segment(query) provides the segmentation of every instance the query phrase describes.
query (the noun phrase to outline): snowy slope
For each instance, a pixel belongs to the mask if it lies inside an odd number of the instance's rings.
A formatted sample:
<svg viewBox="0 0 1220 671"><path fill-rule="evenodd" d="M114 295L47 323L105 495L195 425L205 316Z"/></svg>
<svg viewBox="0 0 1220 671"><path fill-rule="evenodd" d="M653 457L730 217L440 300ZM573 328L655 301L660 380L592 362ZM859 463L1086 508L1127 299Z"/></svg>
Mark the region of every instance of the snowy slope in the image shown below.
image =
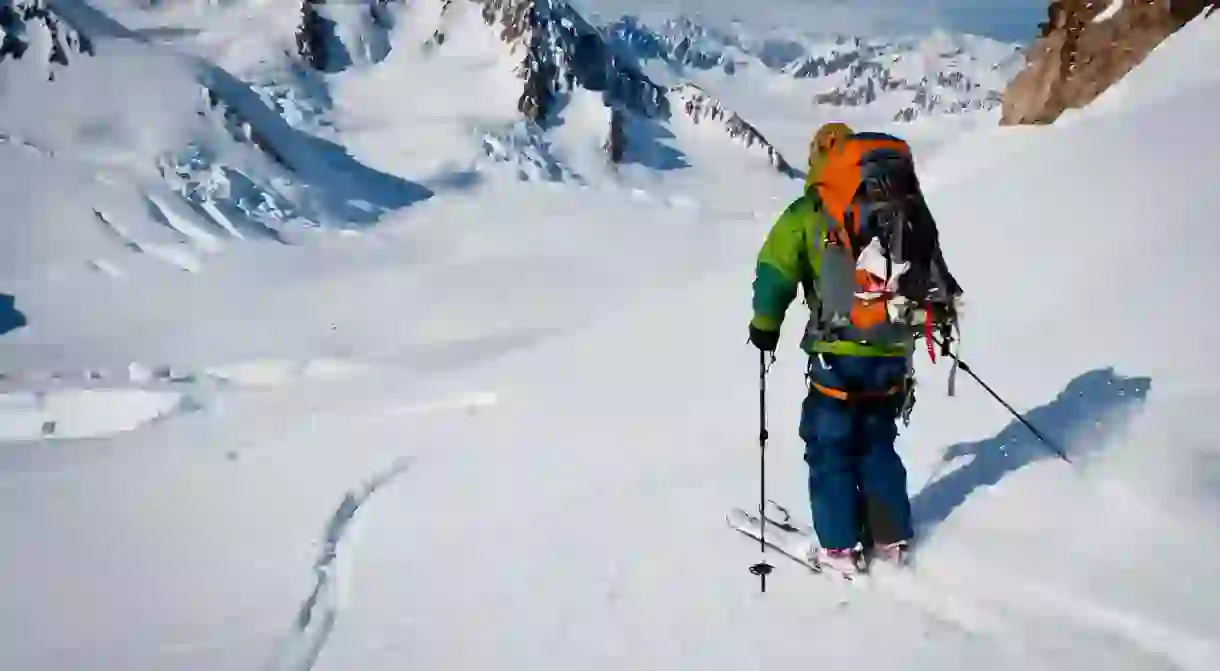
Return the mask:
<svg viewBox="0 0 1220 671"><path fill-rule="evenodd" d="M1141 323L1174 323L1207 341L1219 328L1206 312L1185 310L1172 298L1180 281L1207 287L1220 279L1202 258L1218 248L1214 230L1194 227L1207 200L1179 200L1172 212L1126 185L1127 200L1097 196L1138 177L1123 166L1165 166L1147 186L1162 193L1202 188L1205 172L1181 172L1199 147L1220 143L1204 121L1220 90L1215 80L1206 90L1078 127L1025 138L1005 158L935 192L951 259L971 297L966 354L977 370L1082 462L1076 471L1056 461L975 386L963 383L960 399L941 399L931 369L914 427L902 438L921 520L930 532L927 570L914 588L891 585L868 595L842 592L783 564L765 598L746 569L758 552L725 530L719 515L730 502L749 503L754 493L754 359L739 338L748 301L749 253L704 282L667 290L586 332L464 379L499 378L514 387L495 410L448 426L444 443L464 452L428 477L391 490L370 516L353 590L347 634L335 633L322 666L388 665L405 654L427 666L522 667L544 651L553 665L587 668L731 668L864 663L907 668L1077 668L1213 668L1220 658L1214 623L1219 575L1211 557L1220 543L1215 524L1217 444L1202 413L1217 400L1215 362L1171 347L1150 347ZM779 499L799 505L804 477L794 428L801 367L792 337L776 376L772 486ZM1148 251L1144 231L1153 209L1194 232ZM1047 199L1036 224L1059 232L1062 245L1048 249L1044 235L1029 235L1032 192ZM1149 148L1136 130L1149 124L1193 130ZM985 156L997 140L989 135L963 139L955 155ZM426 515L404 524L402 510L421 510L443 499L448 528ZM724 241L749 251L761 232L755 229ZM445 608L403 617L403 604L423 601ZM1081 192L1090 196L1090 218L1075 217ZM1142 266L1147 273L1080 272ZM405 581L398 572L404 564L425 575ZM1065 175L1081 175L1077 189L1063 190ZM1082 296L1091 297L1098 311L1081 310ZM457 497L442 470L463 484ZM437 560L451 581L436 581ZM430 541L418 548L410 530Z"/></svg>
<svg viewBox="0 0 1220 671"><path fill-rule="evenodd" d="M1075 469L1056 461L969 379L960 379L957 399L943 397L945 367L919 362L923 384L913 426L901 438L929 561L913 581L890 575L862 592L810 578L781 560L764 596L747 570L759 551L723 525L724 510L756 497L756 353L744 343L753 257L763 234L797 187L761 153L714 128L677 117L657 142L682 154L683 168L636 163L591 179L600 99L577 92L561 125L540 140L514 118L513 56L492 31L456 30L425 68L409 45L433 35L430 23L399 22L386 53L335 74L291 73L295 16L275 1L218 12L206 1L148 9L115 0L104 23L80 3L60 3L97 28L91 65L59 69L55 84L80 76L73 88L45 88L41 76L20 82L32 102L2 95L0 162L6 217L0 299L0 535L0 668L263 669L546 668L723 669L866 664L902 668L1217 668L1220 449L1205 414L1220 400L1220 365L1200 347L1220 332L1193 289L1218 285L1208 159L1220 146L1209 112L1220 102L1220 78L1196 66L1220 58L1220 20L1199 21L1158 49L1140 70L1180 73L1177 86L1133 72L1115 102L1046 129L969 129L988 113L912 125L951 265L968 292L964 359L1077 459ZM189 202L156 167L157 158L205 140L227 167L314 208L319 226L273 220L289 244L234 236L205 216L158 219L144 202ZM770 492L803 519L805 475L796 428L803 364L791 329L771 378ZM291 171L233 135L200 86L207 85L287 150ZM762 134L801 149L810 120L741 113ZM144 105L74 104L101 80ZM518 181L515 171L574 165L587 179ZM421 198L404 203L373 200L388 177ZM343 227L343 208L372 203L363 225ZM1148 235L1148 221L1172 223L1180 235ZM476 80L478 97L441 83ZM203 260L186 271L159 258Z"/></svg>

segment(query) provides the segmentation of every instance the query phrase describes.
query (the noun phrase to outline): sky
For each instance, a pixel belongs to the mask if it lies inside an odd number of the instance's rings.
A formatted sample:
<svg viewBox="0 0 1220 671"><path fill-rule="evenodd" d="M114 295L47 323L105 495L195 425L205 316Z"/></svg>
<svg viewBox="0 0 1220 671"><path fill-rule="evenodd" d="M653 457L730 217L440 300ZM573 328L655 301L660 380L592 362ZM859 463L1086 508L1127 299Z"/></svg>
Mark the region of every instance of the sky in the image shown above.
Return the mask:
<svg viewBox="0 0 1220 671"><path fill-rule="evenodd" d="M700 16L708 23L724 25L736 20L754 28L791 27L871 35L943 28L958 32L968 32L1013 42L1026 43L1032 40L1038 23L1045 18L1047 0L690 0L572 0L573 4L608 17L625 13L638 14L646 18L651 14Z"/></svg>

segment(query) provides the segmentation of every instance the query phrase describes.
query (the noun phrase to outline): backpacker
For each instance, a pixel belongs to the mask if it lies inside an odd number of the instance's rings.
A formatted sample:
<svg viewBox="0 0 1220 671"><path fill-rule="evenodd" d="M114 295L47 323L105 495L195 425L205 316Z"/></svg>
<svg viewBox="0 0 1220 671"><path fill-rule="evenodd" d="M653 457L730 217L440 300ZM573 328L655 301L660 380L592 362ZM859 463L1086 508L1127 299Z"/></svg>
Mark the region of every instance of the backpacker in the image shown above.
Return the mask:
<svg viewBox="0 0 1220 671"><path fill-rule="evenodd" d="M933 326L946 326L961 288L948 270L940 249L937 227L920 189L909 144L897 137L880 133L852 133L827 150L820 173L812 181L810 193L824 223L816 228L821 237L814 260L817 281L814 288L818 302L806 337L822 344L847 341L900 351L913 343L921 329L927 332L930 347Z"/></svg>

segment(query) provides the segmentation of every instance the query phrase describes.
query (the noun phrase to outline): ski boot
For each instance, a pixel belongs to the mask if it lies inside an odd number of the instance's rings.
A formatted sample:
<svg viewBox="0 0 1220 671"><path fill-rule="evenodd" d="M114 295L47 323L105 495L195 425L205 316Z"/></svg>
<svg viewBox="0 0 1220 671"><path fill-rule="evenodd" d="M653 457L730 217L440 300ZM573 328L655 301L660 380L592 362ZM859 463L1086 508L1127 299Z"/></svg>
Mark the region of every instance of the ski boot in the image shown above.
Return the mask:
<svg viewBox="0 0 1220 671"><path fill-rule="evenodd" d="M878 543L873 546L872 559L884 562L891 565L901 568L909 566L911 561L911 546L910 541L904 540L886 544Z"/></svg>
<svg viewBox="0 0 1220 671"><path fill-rule="evenodd" d="M811 547L809 551L809 559L824 569L829 569L842 574L845 578L850 579L867 572L867 563L860 545L853 548L837 549L830 549L819 547Z"/></svg>

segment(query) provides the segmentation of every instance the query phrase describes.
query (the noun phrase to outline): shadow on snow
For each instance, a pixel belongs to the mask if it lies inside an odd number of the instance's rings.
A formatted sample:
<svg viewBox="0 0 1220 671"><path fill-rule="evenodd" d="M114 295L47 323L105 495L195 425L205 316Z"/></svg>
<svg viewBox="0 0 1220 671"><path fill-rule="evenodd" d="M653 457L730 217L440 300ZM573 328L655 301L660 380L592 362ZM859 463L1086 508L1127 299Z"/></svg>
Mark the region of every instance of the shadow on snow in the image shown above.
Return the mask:
<svg viewBox="0 0 1220 671"><path fill-rule="evenodd" d="M0 336L21 328L27 325L27 320L24 314L15 307L15 297L6 293L0 293Z"/></svg>
<svg viewBox="0 0 1220 671"><path fill-rule="evenodd" d="M994 485L1011 473L1037 462L1059 457L1015 419L996 436L981 441L957 444L948 448L942 456L942 465L963 457L972 458L968 463L940 477L924 487L911 500L914 523L922 534L928 534L955 512L976 490ZM1077 376L1053 401L1025 413L1025 417L1057 446L1063 448L1073 460L1104 447L1106 429L1121 420L1133 406L1144 401L1151 386L1151 379L1146 377L1127 377L1116 375L1112 369L1098 369Z"/></svg>

